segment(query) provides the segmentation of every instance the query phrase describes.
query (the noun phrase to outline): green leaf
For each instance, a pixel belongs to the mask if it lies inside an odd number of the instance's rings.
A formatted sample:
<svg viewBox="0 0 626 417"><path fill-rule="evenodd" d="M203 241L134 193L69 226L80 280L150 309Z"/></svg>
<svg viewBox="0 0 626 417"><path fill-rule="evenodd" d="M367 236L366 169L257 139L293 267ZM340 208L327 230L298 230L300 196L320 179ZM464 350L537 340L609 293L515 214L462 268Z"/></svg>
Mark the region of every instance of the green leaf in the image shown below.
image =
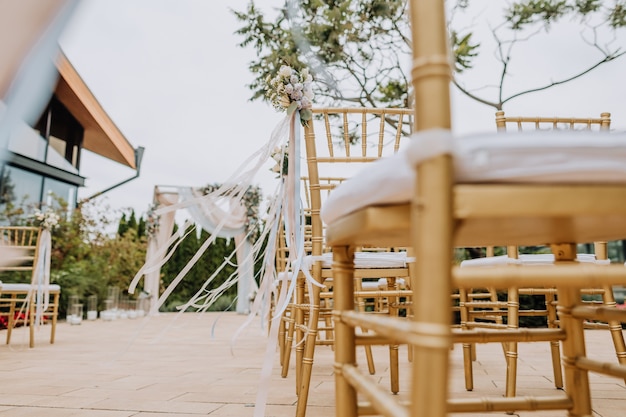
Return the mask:
<svg viewBox="0 0 626 417"><path fill-rule="evenodd" d="M290 115L296 110L298 105L297 102L292 102L287 109L287 114Z"/></svg>
<svg viewBox="0 0 626 417"><path fill-rule="evenodd" d="M300 111L300 116L301 120L307 121L312 119L312 111L309 109L304 109Z"/></svg>

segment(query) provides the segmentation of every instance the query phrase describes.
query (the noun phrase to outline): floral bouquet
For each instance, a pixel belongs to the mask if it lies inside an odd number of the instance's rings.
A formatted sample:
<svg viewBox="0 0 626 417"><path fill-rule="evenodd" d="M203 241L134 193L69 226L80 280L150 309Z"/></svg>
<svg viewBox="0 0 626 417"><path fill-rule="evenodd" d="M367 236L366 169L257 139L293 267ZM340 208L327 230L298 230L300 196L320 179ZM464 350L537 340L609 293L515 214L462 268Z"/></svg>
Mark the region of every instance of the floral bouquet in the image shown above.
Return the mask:
<svg viewBox="0 0 626 417"><path fill-rule="evenodd" d="M268 76L267 83L268 83L267 94L273 106L280 111L286 111L289 116L295 111L299 110L302 124L305 126L312 117L311 106L312 108L312 100L314 96L311 85L313 78L308 69L306 68L299 72L287 65L283 65L276 76L272 78Z"/></svg>
<svg viewBox="0 0 626 417"><path fill-rule="evenodd" d="M145 225L146 229L146 233L149 238L156 236L159 230L160 226L160 216L155 213L156 209L158 208L158 204L154 203L149 206L147 213L147 217Z"/></svg>
<svg viewBox="0 0 626 417"><path fill-rule="evenodd" d="M49 231L59 226L60 217L55 211L48 207L45 211L38 210L37 208L32 216L34 225L42 229L49 230Z"/></svg>

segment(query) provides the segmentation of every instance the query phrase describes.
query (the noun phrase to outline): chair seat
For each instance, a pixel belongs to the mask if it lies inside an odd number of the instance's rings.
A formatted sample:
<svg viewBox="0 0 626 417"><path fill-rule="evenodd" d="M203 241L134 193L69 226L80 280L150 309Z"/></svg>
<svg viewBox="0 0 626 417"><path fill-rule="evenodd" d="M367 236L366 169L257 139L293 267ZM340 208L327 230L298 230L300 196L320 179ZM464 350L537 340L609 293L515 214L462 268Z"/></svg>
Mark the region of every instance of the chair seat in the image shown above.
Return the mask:
<svg viewBox="0 0 626 417"><path fill-rule="evenodd" d="M374 269L397 268L406 268L408 263L413 262L414 258L406 256L406 252L355 252L355 268L360 269ZM332 265L332 253L328 252L318 257L314 257L309 255L304 258L304 263L310 270L313 263L318 260L322 262L322 268L330 269ZM278 282L284 279L291 280L293 273L284 271L277 274Z"/></svg>
<svg viewBox="0 0 626 417"><path fill-rule="evenodd" d="M554 264L554 254L520 254L518 259L512 258L505 255L471 259L462 261L460 265L462 267L487 266L492 266L508 264L521 265L539 265ZM584 262L598 264L610 264L610 260L596 260L595 254L586 254L582 253L577 255L577 260L580 262Z"/></svg>
<svg viewBox="0 0 626 417"><path fill-rule="evenodd" d="M441 130L422 133L413 137L411 146L405 151L374 162L365 170L337 186L322 208L321 217L328 224L352 212L369 206L399 204L408 202L412 196L415 179L412 167L416 162L443 154L453 155L457 183L522 183L547 184L626 184L626 135L578 131L545 131L517 133L496 133L455 138L449 132Z"/></svg>
<svg viewBox="0 0 626 417"><path fill-rule="evenodd" d="M459 221L454 238L457 247L523 245L543 245L549 242L586 242L621 239L626 229L626 220L622 214L626 196L626 134L561 131L483 135L455 139L448 131L438 130L415 134L403 160L401 156L373 163L371 170L362 172L338 186L330 196L322 210L322 218L329 225L326 235L327 243L332 246L348 242L353 245L401 246L409 240L411 199L415 181L403 179L409 167L437 156L451 155L458 185L454 189L454 215ZM507 162L498 162L505 145L508 150L516 155ZM510 195L494 207L490 202L493 196ZM393 201L388 200L388 188L395 189ZM574 199L574 195L581 192L588 196L584 199ZM545 202L540 208L532 202L538 198Z"/></svg>
<svg viewBox="0 0 626 417"><path fill-rule="evenodd" d="M407 263L414 262L414 257L406 257L406 252L355 252L355 268L360 269L388 269L407 268ZM332 253L328 252L319 257L314 257L310 255L305 257L304 262L311 270L311 265L317 260L322 261L322 268L330 269L332 265ZM386 279L382 277L379 281L371 282L364 282L364 289L371 290L377 290L386 288ZM273 284L275 288L284 280L291 281L293 274L288 271L282 271L277 274L277 278ZM404 279L398 278L397 282L401 288L405 288L406 284Z"/></svg>
<svg viewBox="0 0 626 417"><path fill-rule="evenodd" d="M26 293L31 290L36 290L40 287L36 285L27 284L23 283L2 283L0 286L0 292L21 292ZM47 285L42 285L41 287L44 291L55 292L60 292L60 286L56 284L51 284Z"/></svg>
<svg viewBox="0 0 626 417"><path fill-rule="evenodd" d="M387 278L381 278L374 281L363 281L361 285L363 290L370 291L383 291L387 289ZM397 278L395 283L399 289L406 289L406 282L404 278Z"/></svg>
<svg viewBox="0 0 626 417"><path fill-rule="evenodd" d="M355 268L360 269L394 268L407 268L407 262L411 262L411 258L406 256L406 252L355 252ZM323 254L320 258L323 268L331 268L332 264L332 253L328 252ZM317 259L311 256L307 256L305 262L309 262L309 264L319 259Z"/></svg>

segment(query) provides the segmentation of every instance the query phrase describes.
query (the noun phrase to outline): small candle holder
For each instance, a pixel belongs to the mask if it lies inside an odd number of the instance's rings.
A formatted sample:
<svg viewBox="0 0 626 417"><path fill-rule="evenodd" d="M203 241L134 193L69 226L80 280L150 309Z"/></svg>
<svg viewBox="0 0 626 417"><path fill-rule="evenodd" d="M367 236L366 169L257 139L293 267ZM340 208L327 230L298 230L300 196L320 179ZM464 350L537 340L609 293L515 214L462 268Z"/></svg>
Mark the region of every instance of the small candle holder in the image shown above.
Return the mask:
<svg viewBox="0 0 626 417"><path fill-rule="evenodd" d="M69 324L73 324L74 320L74 305L79 303L79 297L76 295L70 295L68 298L68 302L66 312L66 320Z"/></svg>
<svg viewBox="0 0 626 417"><path fill-rule="evenodd" d="M112 304L109 309L111 311L115 314L117 319L119 304L120 292L119 287L115 286L109 286L107 290L107 300L111 300Z"/></svg>
<svg viewBox="0 0 626 417"><path fill-rule="evenodd" d="M77 303L72 305L72 313L70 316L70 324L75 325L80 325L82 321L83 315L83 304L79 303Z"/></svg>
<svg viewBox="0 0 626 417"><path fill-rule="evenodd" d="M128 308L127 307L128 314L128 318L133 319L138 317L137 310L137 301L135 300L129 299L127 304Z"/></svg>
<svg viewBox="0 0 626 417"><path fill-rule="evenodd" d="M101 312L100 316L102 320L107 321L111 321L116 319L116 313L113 309L113 300L111 299L106 299L104 302L105 309Z"/></svg>
<svg viewBox="0 0 626 417"><path fill-rule="evenodd" d="M96 320L98 316L97 305L97 295L90 295L87 300L87 320Z"/></svg>

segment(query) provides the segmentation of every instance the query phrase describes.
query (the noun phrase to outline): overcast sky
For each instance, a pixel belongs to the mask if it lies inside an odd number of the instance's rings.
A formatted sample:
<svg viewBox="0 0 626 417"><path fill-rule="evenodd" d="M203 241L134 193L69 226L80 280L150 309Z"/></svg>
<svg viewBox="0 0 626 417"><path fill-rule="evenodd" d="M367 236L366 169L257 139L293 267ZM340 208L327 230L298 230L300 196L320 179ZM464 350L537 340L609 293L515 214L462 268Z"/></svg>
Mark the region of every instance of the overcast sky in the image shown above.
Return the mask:
<svg viewBox="0 0 626 417"><path fill-rule="evenodd" d="M60 41L63 50L103 107L133 146L146 147L139 178L107 193L97 200L116 209L132 206L139 216L148 209L155 185L187 185L196 186L225 181L244 159L268 139L272 129L283 117L266 103L249 101L250 91L246 86L254 78L247 70L247 63L255 57L253 51L239 48L237 44L241 39L233 33L239 25L229 9L244 10L248 0L91 0L82 2ZM577 82L513 101L505 108L510 115L598 116L603 111L611 111L614 130L626 130L626 56L597 70ZM516 78L509 91L517 91L520 87L563 77L594 59L592 49L581 46L576 23L555 31L538 45L521 45L512 71ZM87 177L87 186L79 191L79 198L87 197L134 175L134 171L90 155L82 160L81 174ZM454 93L454 130L459 133L494 130L494 109L474 102ZM494 81L494 63L486 61L465 80L476 88ZM273 186L273 175L269 169L259 175L258 182L268 194ZM284 0L257 0L264 10L281 5ZM483 46L485 59L493 56L487 31ZM489 29L486 23L478 19L471 24L478 29ZM626 33L615 41L624 46ZM478 5L498 2L476 0Z"/></svg>

